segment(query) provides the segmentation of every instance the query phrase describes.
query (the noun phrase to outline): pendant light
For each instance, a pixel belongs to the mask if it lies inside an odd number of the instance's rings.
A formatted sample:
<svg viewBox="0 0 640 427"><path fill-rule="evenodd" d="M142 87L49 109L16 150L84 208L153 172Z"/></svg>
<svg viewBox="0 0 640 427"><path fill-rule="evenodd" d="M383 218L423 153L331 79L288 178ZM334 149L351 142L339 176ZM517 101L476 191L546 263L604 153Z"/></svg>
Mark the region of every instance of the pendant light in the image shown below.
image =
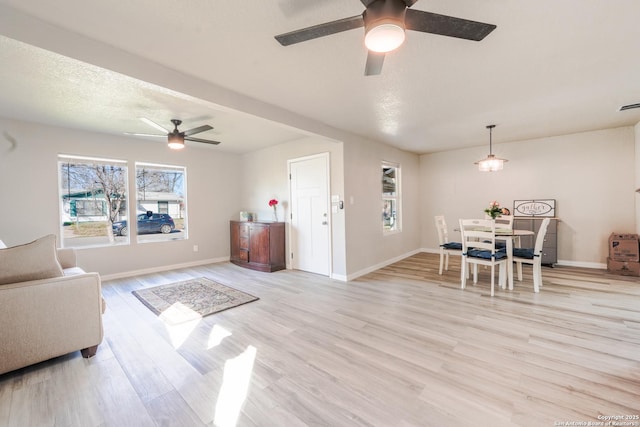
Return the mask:
<svg viewBox="0 0 640 427"><path fill-rule="evenodd" d="M479 171L484 172L489 172L498 171L503 169L504 162L507 162L508 160L500 158L495 157L492 152L492 130L497 125L489 125L485 126L490 130L490 152L486 159L480 160L474 163L478 165Z"/></svg>

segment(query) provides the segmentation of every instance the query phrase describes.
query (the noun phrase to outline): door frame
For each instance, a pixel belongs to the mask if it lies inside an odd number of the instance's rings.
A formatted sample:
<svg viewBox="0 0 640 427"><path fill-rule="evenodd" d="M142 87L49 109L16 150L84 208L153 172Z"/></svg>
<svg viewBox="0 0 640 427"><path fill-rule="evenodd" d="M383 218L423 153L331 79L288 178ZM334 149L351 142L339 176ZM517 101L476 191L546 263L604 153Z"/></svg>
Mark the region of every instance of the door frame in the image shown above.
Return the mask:
<svg viewBox="0 0 640 427"><path fill-rule="evenodd" d="M333 215L331 209L331 171L330 152L324 152L322 153L299 157L287 160L287 170L289 178L288 184L289 188L289 199L292 204L293 196L291 181L291 166L293 163L311 160L313 159L322 158L325 160L326 177L326 182L325 182L327 194L327 225L328 259L328 273L327 275L330 279L333 275L333 256L332 221ZM290 210L288 242L289 253L287 257L287 263L290 269L293 269L293 264L291 256L293 228L292 225L292 210Z"/></svg>

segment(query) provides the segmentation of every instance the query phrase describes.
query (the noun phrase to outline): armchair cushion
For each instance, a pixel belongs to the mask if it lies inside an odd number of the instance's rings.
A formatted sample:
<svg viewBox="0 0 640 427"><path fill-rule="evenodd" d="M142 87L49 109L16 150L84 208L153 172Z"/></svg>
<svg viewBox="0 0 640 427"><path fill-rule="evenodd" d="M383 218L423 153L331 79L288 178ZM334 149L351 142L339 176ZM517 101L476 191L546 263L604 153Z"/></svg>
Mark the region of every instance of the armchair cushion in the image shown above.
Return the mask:
<svg viewBox="0 0 640 427"><path fill-rule="evenodd" d="M56 236L52 234L41 238L26 244L4 249L0 249L0 285L42 279L54 278L63 276L63 271L57 258L56 251Z"/></svg>

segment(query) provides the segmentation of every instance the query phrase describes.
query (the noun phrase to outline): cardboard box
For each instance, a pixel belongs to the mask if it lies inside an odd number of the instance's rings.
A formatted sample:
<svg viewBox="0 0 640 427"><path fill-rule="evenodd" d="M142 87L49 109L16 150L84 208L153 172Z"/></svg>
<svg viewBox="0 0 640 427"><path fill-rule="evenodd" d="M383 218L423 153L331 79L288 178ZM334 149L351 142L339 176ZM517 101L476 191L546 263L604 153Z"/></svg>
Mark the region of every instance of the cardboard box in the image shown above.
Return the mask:
<svg viewBox="0 0 640 427"><path fill-rule="evenodd" d="M637 234L626 234L612 233L609 238L609 257L614 261L625 261L636 262L640 261L640 252Z"/></svg>
<svg viewBox="0 0 640 427"><path fill-rule="evenodd" d="M640 262L624 261L617 261L607 258L607 270L612 273L627 276L640 276Z"/></svg>

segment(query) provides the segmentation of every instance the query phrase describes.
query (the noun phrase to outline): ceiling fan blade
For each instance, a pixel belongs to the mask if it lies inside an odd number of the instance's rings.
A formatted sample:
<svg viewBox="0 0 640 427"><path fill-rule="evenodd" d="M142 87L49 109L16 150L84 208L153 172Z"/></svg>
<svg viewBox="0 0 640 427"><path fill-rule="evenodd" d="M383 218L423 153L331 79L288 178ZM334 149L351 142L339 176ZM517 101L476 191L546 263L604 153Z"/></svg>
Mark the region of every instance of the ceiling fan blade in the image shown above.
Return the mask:
<svg viewBox="0 0 640 427"><path fill-rule="evenodd" d="M141 133L136 133L124 132L125 135L137 136L152 137L158 137L165 138L168 136L166 135L149 134Z"/></svg>
<svg viewBox="0 0 640 427"><path fill-rule="evenodd" d="M171 131L158 124L151 120L146 118L140 118L140 120L153 127L163 132L167 133L167 134L171 132Z"/></svg>
<svg viewBox="0 0 640 427"><path fill-rule="evenodd" d="M357 28L364 26L362 15L358 15L351 17L342 19L313 26L278 35L274 37L281 45L286 46L337 33Z"/></svg>
<svg viewBox="0 0 640 427"><path fill-rule="evenodd" d="M406 9L405 21L406 29L452 37L470 40L479 41L483 39L496 28L496 25L484 23L443 15L411 9Z"/></svg>
<svg viewBox="0 0 640 427"><path fill-rule="evenodd" d="M184 135L187 136L207 131L213 129L213 127L209 125L203 125L183 132Z"/></svg>
<svg viewBox="0 0 640 427"><path fill-rule="evenodd" d="M209 140L198 138L184 136L184 140L196 142L211 144L216 145L220 144L222 142Z"/></svg>
<svg viewBox="0 0 640 427"><path fill-rule="evenodd" d="M367 59L365 69L365 76L374 75L378 75L381 73L383 64L385 57L385 53L380 53L376 52L368 51Z"/></svg>

